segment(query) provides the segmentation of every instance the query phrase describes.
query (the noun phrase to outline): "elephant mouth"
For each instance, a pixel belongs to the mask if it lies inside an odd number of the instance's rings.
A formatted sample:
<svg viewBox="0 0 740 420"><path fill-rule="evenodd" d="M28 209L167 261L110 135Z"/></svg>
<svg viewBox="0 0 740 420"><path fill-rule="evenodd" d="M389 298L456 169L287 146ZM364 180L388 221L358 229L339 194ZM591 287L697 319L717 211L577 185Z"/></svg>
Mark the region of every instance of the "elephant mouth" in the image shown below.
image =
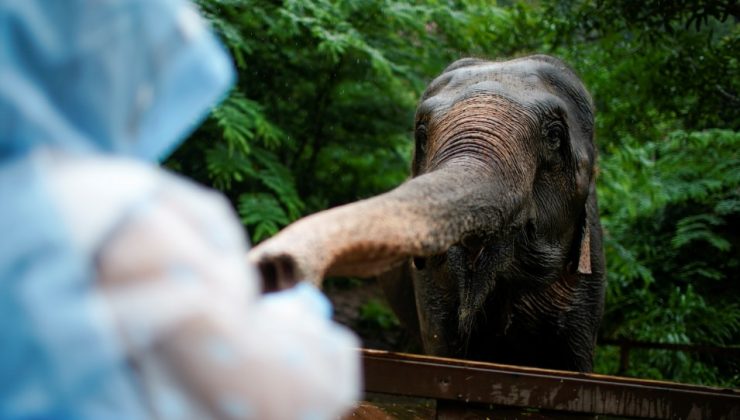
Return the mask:
<svg viewBox="0 0 740 420"><path fill-rule="evenodd" d="M509 266L512 259L513 245L511 239L491 236L477 236L473 237L466 237L447 251L447 264L457 290L459 305L457 309L458 329L459 336L463 343L467 343L467 339L472 335L478 316L484 313L483 308L489 297L494 293L497 283Z"/></svg>

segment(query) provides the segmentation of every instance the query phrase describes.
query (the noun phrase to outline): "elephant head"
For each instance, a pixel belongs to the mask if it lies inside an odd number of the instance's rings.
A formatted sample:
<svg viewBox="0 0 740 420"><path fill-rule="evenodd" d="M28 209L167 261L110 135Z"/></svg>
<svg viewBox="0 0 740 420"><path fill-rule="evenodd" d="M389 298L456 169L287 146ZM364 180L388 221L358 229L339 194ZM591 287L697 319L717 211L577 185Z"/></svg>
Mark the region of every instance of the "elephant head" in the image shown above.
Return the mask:
<svg viewBox="0 0 740 420"><path fill-rule="evenodd" d="M596 151L593 140L593 106L590 96L574 72L558 59L541 55L500 62L464 58L450 65L423 92L416 114L412 178L389 193L305 217L254 249L248 257L260 266L271 288L306 278L318 283L327 275L371 276L400 266L394 275L384 277L391 304L404 322L420 334L425 351L430 354L585 371L590 371L595 340L602 312L604 284L604 262L595 191Z"/></svg>

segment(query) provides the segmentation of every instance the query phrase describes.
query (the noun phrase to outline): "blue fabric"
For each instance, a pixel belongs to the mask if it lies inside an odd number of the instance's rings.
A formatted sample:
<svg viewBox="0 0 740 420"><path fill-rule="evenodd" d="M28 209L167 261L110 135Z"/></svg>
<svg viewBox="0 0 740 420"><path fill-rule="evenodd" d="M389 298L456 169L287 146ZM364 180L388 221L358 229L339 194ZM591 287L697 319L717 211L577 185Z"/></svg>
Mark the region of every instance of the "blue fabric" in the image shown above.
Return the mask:
<svg viewBox="0 0 740 420"><path fill-rule="evenodd" d="M265 295L262 299L263 303L269 304L280 303L296 304L300 305L301 310L308 310L312 314L325 319L331 319L333 310L331 303L327 297L315 286L307 282L301 282L289 289L281 291L280 293L273 293Z"/></svg>
<svg viewBox="0 0 740 420"><path fill-rule="evenodd" d="M204 113L223 93L232 81L231 65L222 49L210 35L190 34L180 26L183 20L188 23L190 15L181 0L0 0L0 128L0 159L25 153L40 144L57 146L69 150L111 152L155 160L163 157L173 150Z"/></svg>
<svg viewBox="0 0 740 420"><path fill-rule="evenodd" d="M174 149L232 83L233 73L227 54L208 31L199 32L191 7L181 0L0 0L0 233L0 419L143 418L147 416L109 319L104 314L92 283L95 278L94 256L78 251L45 181L50 175L32 152L41 147L73 153L96 153L126 155L150 161L161 159Z"/></svg>
<svg viewBox="0 0 740 420"><path fill-rule="evenodd" d="M130 379L112 326L102 319L95 305L100 303L90 284L95 274L91 256L78 254L70 242L70 234L55 215L53 203L44 189L44 170L31 160L21 159L5 165L0 172L0 196L4 204L0 213L0 230L3 234L0 246L0 378L0 419L145 418Z"/></svg>

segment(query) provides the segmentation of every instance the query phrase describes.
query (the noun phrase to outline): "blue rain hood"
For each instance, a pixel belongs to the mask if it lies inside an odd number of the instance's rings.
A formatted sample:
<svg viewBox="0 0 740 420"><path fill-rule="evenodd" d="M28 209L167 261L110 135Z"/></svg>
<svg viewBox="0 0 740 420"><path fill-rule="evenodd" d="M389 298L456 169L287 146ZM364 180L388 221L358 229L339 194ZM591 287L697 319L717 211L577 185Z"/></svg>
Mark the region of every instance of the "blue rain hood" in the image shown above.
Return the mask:
<svg viewBox="0 0 740 420"><path fill-rule="evenodd" d="M0 0L0 159L24 154L40 144L72 151L87 151L122 154L149 160L160 160L175 148L232 82L232 68L226 54L208 31L192 7L179 0Z"/></svg>

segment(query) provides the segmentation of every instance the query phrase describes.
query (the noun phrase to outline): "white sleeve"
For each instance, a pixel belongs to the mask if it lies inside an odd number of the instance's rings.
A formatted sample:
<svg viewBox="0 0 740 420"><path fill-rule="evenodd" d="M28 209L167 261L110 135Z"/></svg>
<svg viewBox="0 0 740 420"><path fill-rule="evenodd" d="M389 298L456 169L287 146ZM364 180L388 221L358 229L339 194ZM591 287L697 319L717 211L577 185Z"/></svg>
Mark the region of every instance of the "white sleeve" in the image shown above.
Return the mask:
<svg viewBox="0 0 740 420"><path fill-rule="evenodd" d="M155 418L193 418L320 419L337 418L359 397L360 381L358 342L352 333L329 320L329 303L318 290L306 284L291 290L264 297L260 295L257 275L246 263L246 245L239 225L229 208L211 194L192 188L167 188L147 205L143 205L120 225L102 247L98 261L100 290L110 306L125 347Z"/></svg>

